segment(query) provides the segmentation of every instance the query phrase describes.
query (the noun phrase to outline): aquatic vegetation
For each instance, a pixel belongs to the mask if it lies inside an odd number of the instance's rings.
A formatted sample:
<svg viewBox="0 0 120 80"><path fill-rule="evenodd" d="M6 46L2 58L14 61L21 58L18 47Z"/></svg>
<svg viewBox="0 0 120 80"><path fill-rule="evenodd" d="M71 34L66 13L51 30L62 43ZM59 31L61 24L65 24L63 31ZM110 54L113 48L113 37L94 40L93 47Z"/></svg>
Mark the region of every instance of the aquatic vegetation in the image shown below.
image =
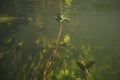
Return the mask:
<svg viewBox="0 0 120 80"><path fill-rule="evenodd" d="M60 46L57 51L51 66L48 71L47 78L47 80L82 80L80 79L94 80L94 76L100 77L102 76L98 73L102 73L103 69L106 73L106 70L110 70L110 66L106 65L107 64L102 64L103 66L98 65L100 66L93 65L95 61L95 65L97 63L94 59L94 56L90 53L92 53L92 48L89 44L85 44L77 45L77 46L72 43L72 36L69 34L65 34L64 39L59 42L60 44ZM3 67L7 68L9 73L4 76L12 77L11 78L11 80L15 78L15 79L22 80L34 80L43 79L43 74L45 66L46 63L49 57L51 52L55 45L55 41L54 40L50 40L44 37L43 37L35 40L34 43L36 45L37 51L32 53L32 52L27 55L28 56L24 58L24 55L21 49L23 46L24 48L24 43L23 41L19 41L13 45L11 45L12 47L8 49L8 48L0 52L0 61L1 59L3 63L4 62L1 69L3 69ZM12 41L11 38L9 38L4 42L8 43ZM22 47L17 50L16 51L16 46ZM98 71L100 72L96 72L97 71ZM83 62L80 62L81 61ZM6 66L7 65L9 66Z"/></svg>
<svg viewBox="0 0 120 80"><path fill-rule="evenodd" d="M64 40L59 43L71 44L60 48L59 48L54 60L52 65L48 73L48 75L47 79L49 80L56 79L54 80L59 80L63 79L61 80L72 79L76 79L81 77L77 77L76 73L77 72L75 71L80 69L76 66L78 66L76 63L77 59L78 61L80 57L85 60L86 58L83 58L86 56L86 52L87 54L87 57L89 55L90 56L90 54L88 54L89 53L90 49L90 48L81 47L83 48L77 48L70 42L71 40L70 35L66 34L68 35L65 35ZM74 58L71 56L77 55L73 52L78 50L81 49L82 49L84 53L83 54L85 55L74 59ZM93 62L91 61L89 62L87 62L86 68L87 66L88 68L92 66ZM45 49L45 53L48 53L50 52L46 52L47 51L48 51L50 47L46 47L46 49ZM48 43L45 45L41 46L41 47L48 46L52 43ZM44 40L41 45L42 45L42 44L47 42L47 40ZM89 60L90 57L88 57L87 58L89 58L86 60ZM44 51L41 51L43 54L44 52ZM72 60L70 60L71 58L72 57ZM78 73L81 74L81 72ZM43 59L45 58L40 58ZM44 50L43 48L42 50ZM79 53L78 51L77 53ZM82 74L84 74L83 72ZM74 54L71 54L72 53Z"/></svg>
<svg viewBox="0 0 120 80"><path fill-rule="evenodd" d="M46 1L40 0L42 1L37 1L33 2L35 11L36 11L34 16L31 16L31 13L28 14L24 13L21 15L27 15L26 19L22 17L21 18L15 17L5 16L7 17L0 17L0 33L1 31L0 38L0 80L4 80L2 79L9 80L43 80L44 72L46 66L48 66L46 70L47 74L45 75L46 79L47 80L99 80L110 80L110 78L114 80L119 80L117 76L115 75L119 75L119 71L116 72L112 70L116 64L116 62L112 62L112 61L108 63L109 56L104 54L109 53L106 51L104 51L106 47L103 43L98 45L89 43L89 41L82 42L82 39L76 41L72 34L68 32L63 32L63 37L59 37L61 36L62 27L61 29L62 23L63 22L69 22L70 19L67 17L70 12L70 8L72 5L72 1L74 0L63 0L64 4L63 6L59 5L60 9L59 13L61 13L56 16L56 20L60 23L59 29L60 29L58 33L57 40L50 38L51 36L46 32L42 32L46 29L45 26L50 23L48 22L51 20L46 21L47 19L46 17L45 21L44 19L47 15L44 13L49 13L48 6L48 4L52 4L53 7L53 5L52 0ZM20 26L27 27L21 23L25 23L29 22L30 24L28 28L30 28L30 26L37 27L36 30L40 31L36 34L38 35L34 34L35 38L33 40L33 36L29 36L32 38L28 39L27 40L27 36L24 36L22 41L21 36L19 39L21 40L17 40L18 35L14 38L12 34L19 31L19 26L22 27ZM84 38L88 40L92 40L89 38L92 37L88 35L83 37L79 36ZM52 27L48 25L50 29L55 28L57 26L52 26ZM26 47L30 46L26 44L32 44L29 49ZM68 27L63 25L63 29ZM48 18L52 19L51 18L51 14L50 17L48 14ZM103 56L105 56L105 59L102 59ZM25 30L25 33L27 33L27 30ZM46 65L48 61L49 65ZM40 15L43 13L42 17ZM108 74L108 70L109 72L111 74ZM51 56L51 59L48 58ZM64 8L66 9L62 9L62 7ZM119 51L119 47L118 45L118 49ZM113 64L112 66L109 64ZM20 4L15 3L18 5ZM72 26L75 27L76 25ZM40 8L37 7L40 6ZM102 76L105 75L105 77ZM113 77L114 75L115 79ZM41 12L40 14L38 13ZM94 56L97 55L96 57Z"/></svg>
<svg viewBox="0 0 120 80"><path fill-rule="evenodd" d="M64 41L62 42L66 43L69 43L70 41L70 35L68 34L67 33L64 37Z"/></svg>
<svg viewBox="0 0 120 80"><path fill-rule="evenodd" d="M71 0L65 0L65 4L67 5L64 6L69 7L73 6L72 5L71 2L73 1Z"/></svg>
<svg viewBox="0 0 120 80"><path fill-rule="evenodd" d="M67 47L65 46L70 45L71 38L69 34L66 34L64 37L63 41L62 41L59 43L61 47Z"/></svg>

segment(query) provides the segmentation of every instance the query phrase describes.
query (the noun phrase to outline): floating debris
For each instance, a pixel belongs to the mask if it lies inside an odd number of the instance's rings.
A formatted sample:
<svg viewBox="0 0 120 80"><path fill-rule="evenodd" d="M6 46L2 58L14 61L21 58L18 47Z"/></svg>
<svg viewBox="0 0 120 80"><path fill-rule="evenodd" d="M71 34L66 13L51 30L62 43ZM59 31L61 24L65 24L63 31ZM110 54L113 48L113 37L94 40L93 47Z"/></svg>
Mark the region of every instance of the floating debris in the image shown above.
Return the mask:
<svg viewBox="0 0 120 80"><path fill-rule="evenodd" d="M29 22L30 21L32 21L34 20L30 17L28 17Z"/></svg>
<svg viewBox="0 0 120 80"><path fill-rule="evenodd" d="M64 21L69 22L70 20L70 19L65 17L64 15L58 14L57 15L55 18L58 22L63 22Z"/></svg>
<svg viewBox="0 0 120 80"><path fill-rule="evenodd" d="M18 51L23 49L23 41L21 41L19 42L18 43L16 47L17 52Z"/></svg>

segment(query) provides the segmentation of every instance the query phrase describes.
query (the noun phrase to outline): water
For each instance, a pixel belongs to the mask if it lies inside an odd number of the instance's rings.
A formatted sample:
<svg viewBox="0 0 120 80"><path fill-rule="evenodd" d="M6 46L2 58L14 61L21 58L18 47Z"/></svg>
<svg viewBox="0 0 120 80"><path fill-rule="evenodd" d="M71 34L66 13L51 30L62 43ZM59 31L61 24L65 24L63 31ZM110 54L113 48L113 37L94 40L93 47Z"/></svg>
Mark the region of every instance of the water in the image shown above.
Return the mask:
<svg viewBox="0 0 120 80"><path fill-rule="evenodd" d="M62 25L63 29L62 30L62 34L60 38L60 44L58 49L55 55L51 65L46 76L48 80L119 80L120 69L119 68L120 64L119 60L120 54L120 38L119 33L120 27L120 11L119 0L103 0L105 1L94 0L88 1L90 0L62 0L62 7L63 9L62 14L66 17L70 18L70 22L63 22ZM12 0L8 5L7 0L4 1L0 0L1 4L0 9L1 7L0 16L0 33L1 31L0 38L1 38L0 43L0 80L43 80L43 75L45 68L47 62L54 49L59 29L59 22L55 21L55 17L59 12L59 6L60 4L58 0L31 0L27 1L21 0ZM81 63L85 70L82 69L79 62L84 62L85 66ZM93 66L91 62L94 62ZM89 63L89 68L88 66Z"/></svg>

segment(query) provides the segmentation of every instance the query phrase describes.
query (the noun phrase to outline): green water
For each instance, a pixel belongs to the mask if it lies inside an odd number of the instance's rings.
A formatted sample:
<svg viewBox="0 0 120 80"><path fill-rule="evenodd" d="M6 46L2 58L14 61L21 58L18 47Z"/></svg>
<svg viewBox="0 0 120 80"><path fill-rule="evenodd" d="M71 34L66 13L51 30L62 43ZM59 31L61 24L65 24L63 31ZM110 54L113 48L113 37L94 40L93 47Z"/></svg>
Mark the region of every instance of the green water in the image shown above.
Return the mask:
<svg viewBox="0 0 120 80"><path fill-rule="evenodd" d="M55 55L51 65L46 76L47 80L120 80L120 68L119 70L120 64L119 60L120 56L120 31L119 33L120 27L120 0L101 0L103 1L97 0L62 0L62 15L70 19L70 22L62 22L62 34L61 34L59 47ZM12 1L4 0L0 0L0 58L0 80L43 80L43 75L45 68L46 62L47 64L48 59L52 53L56 44L55 41L56 41L59 29L59 22L55 20L55 16L59 13L59 4L60 6L59 0L10 0ZM84 62L85 66L81 63L83 67L81 67L79 62ZM94 62L92 66L92 62Z"/></svg>

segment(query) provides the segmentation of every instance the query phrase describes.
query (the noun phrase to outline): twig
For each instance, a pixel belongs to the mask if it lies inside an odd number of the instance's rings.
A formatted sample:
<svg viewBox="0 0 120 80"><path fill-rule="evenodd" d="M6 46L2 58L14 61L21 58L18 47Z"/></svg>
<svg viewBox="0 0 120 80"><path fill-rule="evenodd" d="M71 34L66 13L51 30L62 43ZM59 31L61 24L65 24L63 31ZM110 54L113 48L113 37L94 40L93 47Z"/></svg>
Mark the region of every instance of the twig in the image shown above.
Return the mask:
<svg viewBox="0 0 120 80"><path fill-rule="evenodd" d="M44 75L44 79L42 80L46 80L48 70L53 60L55 53L56 53L59 46L59 43L62 30L62 23L60 23L58 36L57 37L55 48L54 47L53 51L48 60L45 67L44 73L43 77Z"/></svg>
<svg viewBox="0 0 120 80"><path fill-rule="evenodd" d="M46 80L48 70L53 60L54 56L56 53L59 46L60 37L62 32L62 23L60 22L59 30L56 42L55 48L54 48L52 53L49 58L46 64L43 76L43 80ZM59 0L59 4L60 14L62 13L62 2L63 1Z"/></svg>

